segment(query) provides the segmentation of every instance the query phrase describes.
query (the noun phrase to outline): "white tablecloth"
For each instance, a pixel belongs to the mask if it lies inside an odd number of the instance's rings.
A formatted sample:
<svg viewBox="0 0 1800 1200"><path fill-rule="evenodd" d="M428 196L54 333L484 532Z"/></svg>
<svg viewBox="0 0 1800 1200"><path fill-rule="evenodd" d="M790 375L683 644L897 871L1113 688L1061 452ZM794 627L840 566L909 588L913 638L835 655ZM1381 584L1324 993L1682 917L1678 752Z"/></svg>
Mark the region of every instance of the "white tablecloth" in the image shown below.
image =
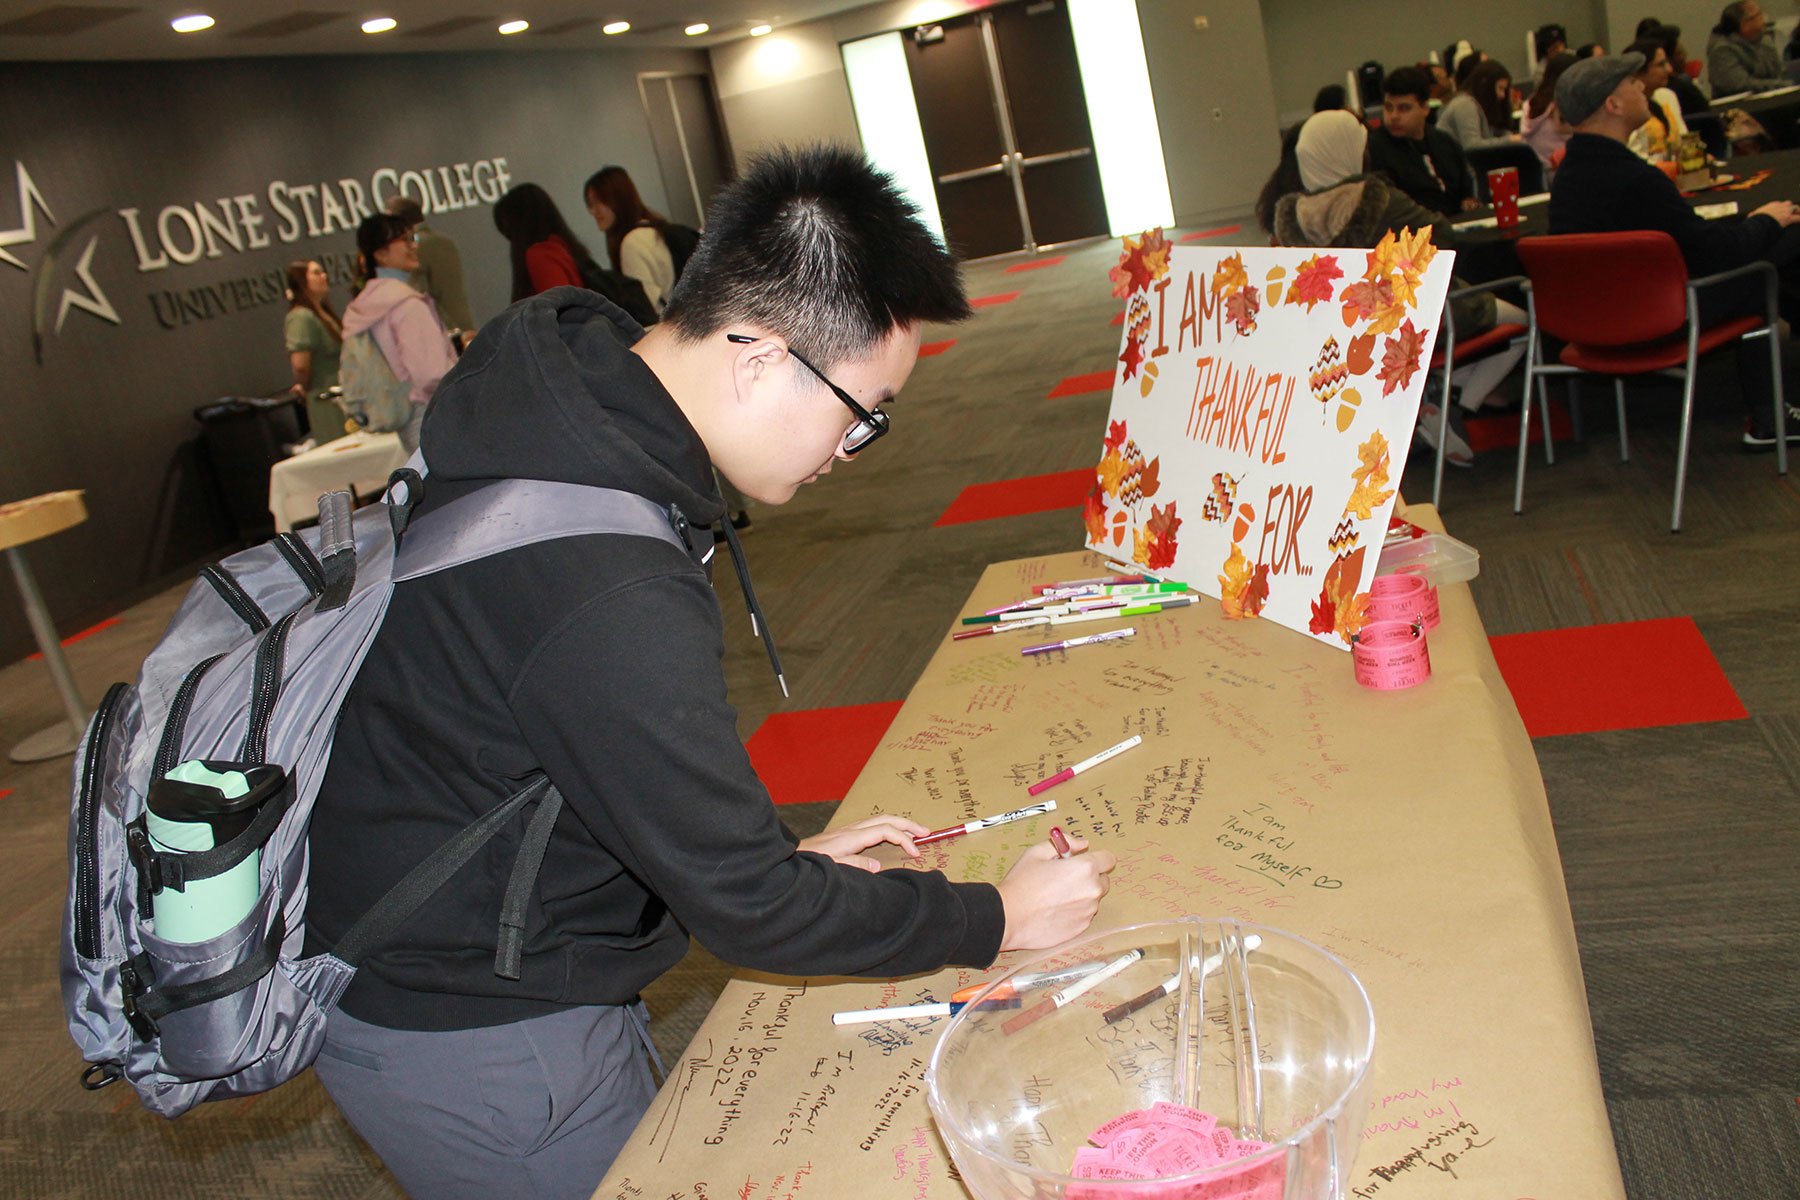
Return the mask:
<svg viewBox="0 0 1800 1200"><path fill-rule="evenodd" d="M269 506L277 531L289 531L295 522L316 516L318 496L328 491L351 488L359 498L369 496L383 489L391 472L406 463L408 456L395 433L354 433L273 465L270 476Z"/></svg>

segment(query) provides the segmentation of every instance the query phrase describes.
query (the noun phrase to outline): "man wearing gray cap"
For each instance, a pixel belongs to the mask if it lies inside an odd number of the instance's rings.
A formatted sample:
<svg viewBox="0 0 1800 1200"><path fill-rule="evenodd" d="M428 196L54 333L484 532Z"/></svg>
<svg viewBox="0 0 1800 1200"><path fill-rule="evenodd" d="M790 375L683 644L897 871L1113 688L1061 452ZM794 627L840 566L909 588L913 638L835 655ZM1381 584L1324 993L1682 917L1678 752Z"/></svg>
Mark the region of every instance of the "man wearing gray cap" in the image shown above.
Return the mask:
<svg viewBox="0 0 1800 1200"><path fill-rule="evenodd" d="M1790 200L1771 201L1743 220L1704 221L1685 201L1670 178L1626 148L1627 137L1649 118L1648 100L1637 74L1645 64L1642 54L1629 53L1619 56L1597 56L1577 62L1563 73L1556 87L1556 109L1574 130L1553 184L1549 209L1550 233L1561 234L1654 230L1670 234L1679 247L1691 276L1709 275L1760 260L1775 263L1781 275L1780 310L1789 323L1800 324L1800 230L1787 231L1800 220L1800 212ZM1770 402L1771 384L1767 355L1760 346L1739 355L1738 368L1750 424L1742 440L1748 450L1774 447ZM1700 299L1703 325L1760 308L1762 284L1751 280L1706 290Z"/></svg>

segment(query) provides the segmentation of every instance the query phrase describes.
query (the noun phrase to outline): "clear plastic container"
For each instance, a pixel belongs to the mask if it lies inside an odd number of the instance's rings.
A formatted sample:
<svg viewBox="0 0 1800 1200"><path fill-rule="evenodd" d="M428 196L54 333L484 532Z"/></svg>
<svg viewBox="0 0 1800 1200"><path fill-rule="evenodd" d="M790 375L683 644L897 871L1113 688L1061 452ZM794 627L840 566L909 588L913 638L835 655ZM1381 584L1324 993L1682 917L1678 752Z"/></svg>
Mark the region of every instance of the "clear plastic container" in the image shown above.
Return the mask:
<svg viewBox="0 0 1800 1200"><path fill-rule="evenodd" d="M1444 533L1427 532L1419 537L1392 541L1385 545L1379 557L1376 576L1404 572L1421 574L1433 587L1468 581L1479 574L1479 554L1474 548Z"/></svg>
<svg viewBox="0 0 1800 1200"><path fill-rule="evenodd" d="M1023 963L976 996L947 1026L936 1046L926 1080L929 1105L966 1185L978 1200L1332 1200L1346 1198L1366 1111L1375 1018L1362 985L1339 959L1298 937L1249 923L1195 917L1129 927L1088 937ZM1269 1144L1228 1162L1149 1179L1084 1178L1074 1175L1076 1154L1103 1125L1159 1102L1201 1110L1239 1138ZM1019 977L1057 971L1082 973L1014 989L1018 1005L997 1008Z"/></svg>

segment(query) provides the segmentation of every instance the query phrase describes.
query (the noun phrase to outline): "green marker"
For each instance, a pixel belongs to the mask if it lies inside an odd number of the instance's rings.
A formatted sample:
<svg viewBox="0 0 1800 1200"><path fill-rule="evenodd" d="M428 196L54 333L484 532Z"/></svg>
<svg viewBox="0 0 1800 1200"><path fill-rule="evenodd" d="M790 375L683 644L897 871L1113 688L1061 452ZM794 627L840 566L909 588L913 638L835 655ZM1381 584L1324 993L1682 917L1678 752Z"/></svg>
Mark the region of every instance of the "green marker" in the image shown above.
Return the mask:
<svg viewBox="0 0 1800 1200"><path fill-rule="evenodd" d="M962 625L972 625L998 622L1001 619L999 615L983 615L979 616L967 617L961 620Z"/></svg>
<svg viewBox="0 0 1800 1200"><path fill-rule="evenodd" d="M1168 609L1180 607L1194 603L1197 597L1191 596L1171 597L1160 601L1122 609L1113 614L1120 617L1137 615L1154 614Z"/></svg>

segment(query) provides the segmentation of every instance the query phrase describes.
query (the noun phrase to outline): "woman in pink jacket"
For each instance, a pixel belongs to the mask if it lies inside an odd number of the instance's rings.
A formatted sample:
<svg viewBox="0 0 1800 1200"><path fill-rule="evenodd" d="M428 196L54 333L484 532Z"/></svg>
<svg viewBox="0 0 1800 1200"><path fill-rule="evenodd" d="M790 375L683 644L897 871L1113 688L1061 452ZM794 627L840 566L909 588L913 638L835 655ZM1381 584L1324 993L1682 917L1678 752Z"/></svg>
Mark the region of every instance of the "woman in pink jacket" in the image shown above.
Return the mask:
<svg viewBox="0 0 1800 1200"><path fill-rule="evenodd" d="M342 324L345 339L368 331L392 372L409 387L414 412L407 425L397 432L408 453L416 450L425 406L456 359L456 350L431 298L410 286L409 278L419 265L416 241L406 221L385 213L366 217L356 230L361 274L367 281L347 307Z"/></svg>

